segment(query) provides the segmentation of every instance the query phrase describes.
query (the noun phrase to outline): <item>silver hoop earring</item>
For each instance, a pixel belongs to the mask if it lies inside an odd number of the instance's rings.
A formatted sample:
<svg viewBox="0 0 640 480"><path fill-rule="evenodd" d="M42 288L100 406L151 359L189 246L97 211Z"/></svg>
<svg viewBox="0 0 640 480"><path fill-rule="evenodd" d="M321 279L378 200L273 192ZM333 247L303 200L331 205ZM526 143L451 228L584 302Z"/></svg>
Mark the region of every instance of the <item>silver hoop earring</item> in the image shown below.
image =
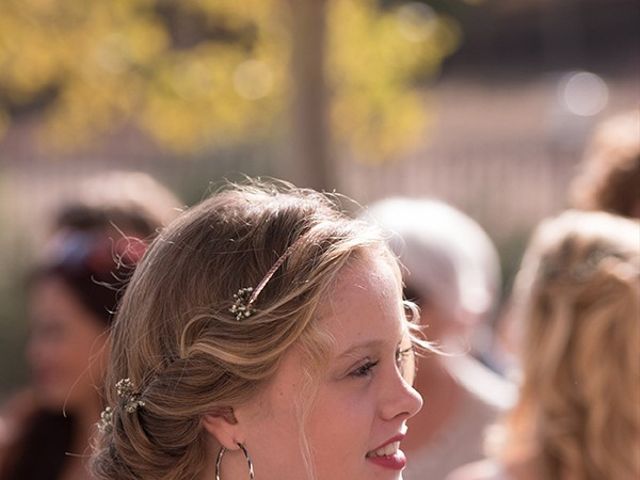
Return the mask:
<svg viewBox="0 0 640 480"><path fill-rule="evenodd" d="M249 475L249 480L255 480L253 464L251 459L245 446L241 443L237 443L244 455L246 459L248 465ZM221 480L220 473L220 468L223 457L226 451L226 447L221 447L216 459L215 468L215 480Z"/></svg>

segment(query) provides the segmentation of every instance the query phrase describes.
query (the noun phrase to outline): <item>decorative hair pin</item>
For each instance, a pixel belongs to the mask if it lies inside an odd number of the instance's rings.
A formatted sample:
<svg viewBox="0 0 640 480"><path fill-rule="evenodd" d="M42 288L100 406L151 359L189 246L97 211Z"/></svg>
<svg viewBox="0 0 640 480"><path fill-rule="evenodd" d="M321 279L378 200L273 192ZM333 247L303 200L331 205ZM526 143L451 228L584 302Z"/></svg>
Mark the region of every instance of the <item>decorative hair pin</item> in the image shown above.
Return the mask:
<svg viewBox="0 0 640 480"><path fill-rule="evenodd" d="M234 303L229 309L230 313L234 314L237 321L240 321L251 316L255 311L253 305L255 301L268 282L291 254L298 246L301 243L302 235L292 244L288 248L278 259L260 282L256 288L250 287L246 287L239 289L237 293L233 295Z"/></svg>
<svg viewBox="0 0 640 480"><path fill-rule="evenodd" d="M100 432L104 433L108 433L112 431L113 423L113 411L111 407L107 407L100 413L100 419L98 423L98 428Z"/></svg>
<svg viewBox="0 0 640 480"><path fill-rule="evenodd" d="M135 388L133 382L128 378L124 378L116 383L116 391L119 397L124 400L124 408L127 413L133 413L140 407L145 407L145 402L139 399L139 394L133 392Z"/></svg>
<svg viewBox="0 0 640 480"><path fill-rule="evenodd" d="M123 407L126 412L130 414L136 412L139 407L144 407L145 403L135 391L135 387L132 381L128 378L124 378L116 383L116 392L118 396L123 402ZM113 416L114 412L112 408L108 406L103 411L100 416L100 420L98 423L98 427L101 432L106 433L110 432L113 427Z"/></svg>
<svg viewBox="0 0 640 480"><path fill-rule="evenodd" d="M237 293L233 295L234 303L229 310L232 313L236 316L236 320L240 321L244 318L251 316L254 310L253 309L252 302L250 302L251 294L254 290L251 286L246 288L241 288Z"/></svg>

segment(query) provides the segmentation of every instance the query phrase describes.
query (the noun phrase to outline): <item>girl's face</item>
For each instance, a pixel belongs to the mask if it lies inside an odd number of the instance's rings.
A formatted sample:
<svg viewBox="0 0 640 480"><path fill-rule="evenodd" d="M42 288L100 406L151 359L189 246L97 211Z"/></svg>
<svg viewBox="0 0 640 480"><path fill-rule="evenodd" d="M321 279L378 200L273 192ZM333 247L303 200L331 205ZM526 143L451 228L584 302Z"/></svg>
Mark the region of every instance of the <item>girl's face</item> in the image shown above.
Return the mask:
<svg viewBox="0 0 640 480"><path fill-rule="evenodd" d="M334 290L320 312L320 324L335 340L332 350L321 369L320 379L313 378L314 391L310 396L306 390L304 359L300 351L293 349L284 358L275 380L257 402L235 410L238 420L247 424L245 444L254 462L256 478L267 480L298 480L310 478L304 460L302 435L307 439L309 455L317 480L401 480L406 457L398 447L406 431L406 421L418 412L422 405L422 397L412 388L413 360L401 295L401 286L395 270L385 256L372 254L348 267L340 274ZM224 456L230 473L237 469L239 478L245 478L247 474L242 454L234 451ZM306 408L307 416L298 413Z"/></svg>
<svg viewBox="0 0 640 480"><path fill-rule="evenodd" d="M83 306L67 285L53 276L38 281L31 292L30 303L30 337L28 343L27 354L32 373L33 382L38 398L45 407L59 410L64 406L74 409L80 406L94 406L97 397L95 386L101 384L104 367L104 354L105 328L98 319Z"/></svg>

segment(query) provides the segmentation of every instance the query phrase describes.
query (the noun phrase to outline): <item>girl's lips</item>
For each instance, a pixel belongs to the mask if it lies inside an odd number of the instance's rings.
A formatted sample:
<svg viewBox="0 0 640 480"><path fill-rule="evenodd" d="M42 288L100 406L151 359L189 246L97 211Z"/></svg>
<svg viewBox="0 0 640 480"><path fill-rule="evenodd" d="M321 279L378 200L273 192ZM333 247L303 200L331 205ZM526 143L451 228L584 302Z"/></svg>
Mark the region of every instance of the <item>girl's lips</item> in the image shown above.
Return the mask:
<svg viewBox="0 0 640 480"><path fill-rule="evenodd" d="M407 462L405 454L401 450L397 450L393 455L387 456L367 456L367 460L383 468L394 470L401 470L405 467Z"/></svg>
<svg viewBox="0 0 640 480"><path fill-rule="evenodd" d="M404 439L405 435L405 433L400 433L389 439L385 442L369 452L370 453L382 448L392 443L396 442L400 442Z"/></svg>

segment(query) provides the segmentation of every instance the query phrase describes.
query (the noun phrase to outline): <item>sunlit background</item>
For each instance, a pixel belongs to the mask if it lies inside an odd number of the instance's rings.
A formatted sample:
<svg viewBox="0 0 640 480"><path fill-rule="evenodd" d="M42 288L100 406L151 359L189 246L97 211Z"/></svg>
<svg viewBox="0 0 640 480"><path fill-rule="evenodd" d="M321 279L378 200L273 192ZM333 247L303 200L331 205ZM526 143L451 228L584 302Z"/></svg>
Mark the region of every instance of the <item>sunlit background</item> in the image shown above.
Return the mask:
<svg viewBox="0 0 640 480"><path fill-rule="evenodd" d="M386 0L99 0L91 2L52 0L4 0L0 1L0 349L0 398L26 378L22 352L26 327L24 309L24 274L45 230L49 212L63 199L72 196L79 179L110 169L147 171L177 191L190 205L223 179L240 179L242 174L278 177L318 189L337 190L364 204L392 194L431 196L447 200L480 221L500 247L507 289L529 231L538 220L566 206L567 188L595 124L608 115L637 106L640 96L640 4L633 0L435 0L421 3Z"/></svg>

